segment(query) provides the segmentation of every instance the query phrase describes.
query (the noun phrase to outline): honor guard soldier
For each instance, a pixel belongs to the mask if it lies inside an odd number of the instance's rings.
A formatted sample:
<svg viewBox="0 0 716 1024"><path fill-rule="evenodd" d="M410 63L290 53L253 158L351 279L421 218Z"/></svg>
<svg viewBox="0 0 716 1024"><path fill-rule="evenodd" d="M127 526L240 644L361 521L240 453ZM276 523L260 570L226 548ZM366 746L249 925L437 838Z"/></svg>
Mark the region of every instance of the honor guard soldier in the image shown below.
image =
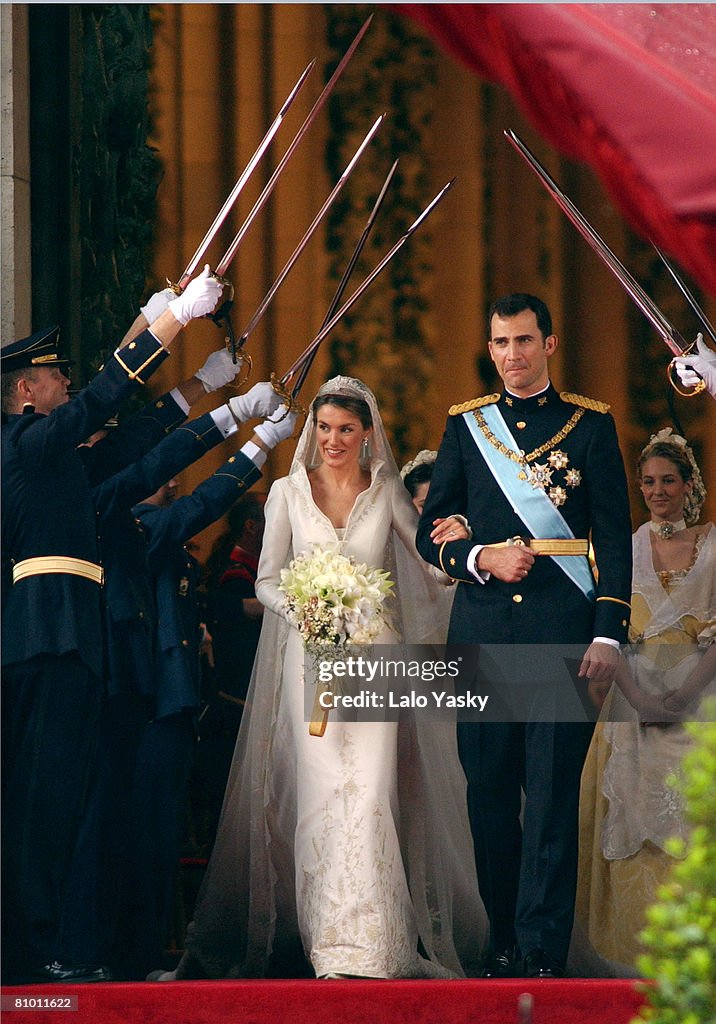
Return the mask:
<svg viewBox="0 0 716 1024"><path fill-rule="evenodd" d="M68 360L59 350L59 328L51 327L2 348L2 496L3 586L2 635L3 697L3 936L7 977L41 981L100 980L106 976L98 965L68 964L57 944L67 878L94 759L103 683L102 596L103 579L91 486L78 449L161 364L173 339L189 320L213 310L222 288L205 268L149 329L115 352L95 378L69 402Z"/></svg>
<svg viewBox="0 0 716 1024"><path fill-rule="evenodd" d="M532 645L535 678L539 661L558 645L578 645L578 687L590 680L611 680L628 630L631 568L631 531L626 479L613 420L605 404L553 389L547 369L558 344L548 309L538 297L514 293L494 302L489 311L489 351L505 390L451 408L417 535L419 553L460 583L455 594L448 640L449 644L498 645ZM484 977L555 977L563 974L572 927L577 867L577 817L580 774L593 727L589 719L561 721L559 706L541 720L458 722L458 741L465 772L480 891L491 923L490 949L484 967ZM465 514L473 539L433 544L436 519ZM598 580L587 559L590 538L596 555ZM521 821L521 789L526 798Z"/></svg>
<svg viewBox="0 0 716 1024"><path fill-rule="evenodd" d="M153 575L148 559L148 536L140 517L131 511L133 505L237 431L239 422L269 414L281 401L269 383L262 383L215 410L183 424L182 428L166 434L144 456L92 489L101 533L100 544L105 572L106 693L100 720L100 750L69 882L69 902L76 910L62 925L62 947L78 963L102 963L112 958L115 924L120 912L120 888L127 857L127 836L130 826L130 801L139 747L147 724L155 717L160 694L162 656L156 633L164 628L167 612L157 608ZM237 470L241 469L239 486L250 485L260 474L250 458L236 454L222 479L230 481L230 501L235 500ZM175 407L165 419L174 424L178 397L163 396L164 408ZM202 395L220 385L214 371L210 385L205 380ZM226 353L232 377L238 369ZM102 439L89 453L105 446ZM219 375L228 371L220 360Z"/></svg>
<svg viewBox="0 0 716 1024"><path fill-rule="evenodd" d="M196 717L200 704L200 610L196 590L200 575L197 564L184 547L188 540L218 519L260 478L267 451L292 434L296 413L274 412L277 397L268 384L259 384L246 395L231 400L231 410L242 421L256 415L262 404L266 414L273 411L273 417L256 426L253 438L188 495L175 499L176 481L172 479L133 509L144 530L158 613L156 711L152 721L146 725L138 753L131 802L131 829L123 898L120 902L119 961L123 975L142 980L162 956L174 901L174 890L189 777L196 734ZM219 430L201 430L201 436L209 448L224 439Z"/></svg>

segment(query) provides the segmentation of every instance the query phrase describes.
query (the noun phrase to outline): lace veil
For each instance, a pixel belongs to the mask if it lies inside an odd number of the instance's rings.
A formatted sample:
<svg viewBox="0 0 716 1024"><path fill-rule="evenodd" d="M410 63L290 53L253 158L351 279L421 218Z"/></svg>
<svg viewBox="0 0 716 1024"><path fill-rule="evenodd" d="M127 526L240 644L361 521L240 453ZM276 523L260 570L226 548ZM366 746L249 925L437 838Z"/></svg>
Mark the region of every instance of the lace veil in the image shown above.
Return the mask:
<svg viewBox="0 0 716 1024"><path fill-rule="evenodd" d="M266 610L243 718L230 775L214 850L200 891L177 977L260 977L272 971L272 961L282 950L298 947L293 849L296 814L295 777L290 754L275 737L283 661L290 627L282 616ZM488 922L479 896L465 800L466 783L457 754L454 724L416 717L401 724L399 732L399 785L401 846L426 967L459 975L476 971L486 940ZM396 581L397 631L407 643L445 642L435 632L433 609L437 584L430 571L392 532L385 563ZM369 444L360 457L373 479L399 477L374 394L360 381L340 375L323 384L317 395L336 394L365 400L370 410L373 428ZM309 470L320 462L312 417L309 411L288 475Z"/></svg>

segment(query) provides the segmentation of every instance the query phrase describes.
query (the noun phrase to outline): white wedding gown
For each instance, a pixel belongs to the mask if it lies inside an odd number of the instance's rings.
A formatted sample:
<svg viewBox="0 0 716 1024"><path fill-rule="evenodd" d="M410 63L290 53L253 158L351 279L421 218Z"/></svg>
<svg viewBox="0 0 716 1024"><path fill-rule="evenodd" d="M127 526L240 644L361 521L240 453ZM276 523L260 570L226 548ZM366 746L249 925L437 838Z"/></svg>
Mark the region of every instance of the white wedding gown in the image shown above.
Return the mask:
<svg viewBox="0 0 716 1024"><path fill-rule="evenodd" d="M295 749L296 803L295 868L298 923L304 947L317 975L336 972L373 977L408 977L440 970L417 958L417 929L399 843L398 763L398 722L329 722L324 737L309 736L304 706L304 651L301 636L291 627L286 647L275 743ZM272 541L261 561L256 586L257 595L266 607L282 615L284 596L278 588L281 568L297 554L311 550L314 544L330 547L373 566L383 566L392 525L406 545L414 543L415 518L401 482L382 481L359 495L344 530L337 530L313 501L305 471L275 483L266 506L267 534ZM377 642L396 642L396 637L385 632Z"/></svg>
<svg viewBox="0 0 716 1024"><path fill-rule="evenodd" d="M370 487L358 496L344 529L338 532L314 503L307 470L320 462L312 417L307 418L288 476L273 484L265 508L266 526L255 591L266 610L216 840L187 934L185 954L172 978L264 976L299 938L317 976L331 973L388 978L464 976L478 970L487 937L487 918L479 896L466 801L466 782L458 757L454 722L436 721L425 713L409 713L398 722L339 722L330 716L324 737L310 736L304 697L304 656L302 639L285 617L279 574L295 556L325 544L390 573L395 585L391 602L391 625L378 642L445 643L440 585L414 548L417 515L398 474L374 395L361 381L340 376L324 383L318 394L358 398L368 405L374 430L361 465L371 473Z"/></svg>
<svg viewBox="0 0 716 1024"><path fill-rule="evenodd" d="M302 466L272 486L265 508L266 530L255 589L266 608L261 639L216 842L187 937L187 951L175 977L243 977L264 974L273 946L299 933L305 953L317 975L336 973L385 978L462 976L477 969L486 942L487 921L478 890L465 798L466 784L457 753L454 724L419 717L406 722L329 722L324 737L309 736L304 701L304 658L302 638L284 619L284 596L278 589L281 569L295 556L317 545L330 545L371 565L388 568L396 582L395 634L385 633L379 641L430 642L437 582L414 551L416 513L397 474L384 473L374 464L371 487L358 496L344 531L337 531L313 501L306 471Z"/></svg>

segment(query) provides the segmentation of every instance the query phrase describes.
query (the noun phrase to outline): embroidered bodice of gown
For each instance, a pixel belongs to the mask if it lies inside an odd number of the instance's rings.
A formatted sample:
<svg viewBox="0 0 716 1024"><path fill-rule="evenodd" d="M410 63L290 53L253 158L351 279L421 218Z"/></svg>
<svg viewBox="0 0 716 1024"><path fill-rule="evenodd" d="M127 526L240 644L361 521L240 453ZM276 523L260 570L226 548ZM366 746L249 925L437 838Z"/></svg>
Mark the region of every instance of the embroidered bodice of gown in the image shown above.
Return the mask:
<svg viewBox="0 0 716 1024"><path fill-rule="evenodd" d="M271 490L272 527L262 554L256 587L259 598L266 607L283 616L284 596L278 589L280 570L296 555L312 550L315 545L335 547L343 553L375 567L395 568L385 562L390 560L389 540L393 528L407 549L413 549L416 524L415 511L399 478L384 478L374 470L371 486L358 495L344 528L337 530L326 515L314 503L307 473L301 468L288 477L276 481ZM426 567L423 571L427 578L429 571Z"/></svg>

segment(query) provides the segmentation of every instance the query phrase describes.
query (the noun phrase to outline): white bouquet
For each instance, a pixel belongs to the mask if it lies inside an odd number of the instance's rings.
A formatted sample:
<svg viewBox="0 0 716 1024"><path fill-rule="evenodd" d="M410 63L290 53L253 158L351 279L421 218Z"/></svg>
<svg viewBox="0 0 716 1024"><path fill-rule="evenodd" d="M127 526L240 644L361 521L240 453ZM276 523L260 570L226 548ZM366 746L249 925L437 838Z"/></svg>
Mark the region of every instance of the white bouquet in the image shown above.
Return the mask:
<svg viewBox="0 0 716 1024"><path fill-rule="evenodd" d="M346 647L352 644L369 644L380 634L385 623L384 605L393 585L388 572L371 567L335 550L316 545L312 552L298 555L282 573L279 588L285 595L285 605L288 619L301 635L316 669L323 660L331 661L344 656ZM327 682L319 682L316 687L314 707L309 729L310 735L323 736L326 728L329 704L322 701L322 695L330 688Z"/></svg>
<svg viewBox="0 0 716 1024"><path fill-rule="evenodd" d="M357 562L354 557L344 555L337 551L316 546L312 552L302 554L293 559L288 568L282 570L279 590L284 591L288 619L301 635L307 648L313 652L353 644L369 644L380 634L385 623L384 605L393 585L388 572Z"/></svg>

